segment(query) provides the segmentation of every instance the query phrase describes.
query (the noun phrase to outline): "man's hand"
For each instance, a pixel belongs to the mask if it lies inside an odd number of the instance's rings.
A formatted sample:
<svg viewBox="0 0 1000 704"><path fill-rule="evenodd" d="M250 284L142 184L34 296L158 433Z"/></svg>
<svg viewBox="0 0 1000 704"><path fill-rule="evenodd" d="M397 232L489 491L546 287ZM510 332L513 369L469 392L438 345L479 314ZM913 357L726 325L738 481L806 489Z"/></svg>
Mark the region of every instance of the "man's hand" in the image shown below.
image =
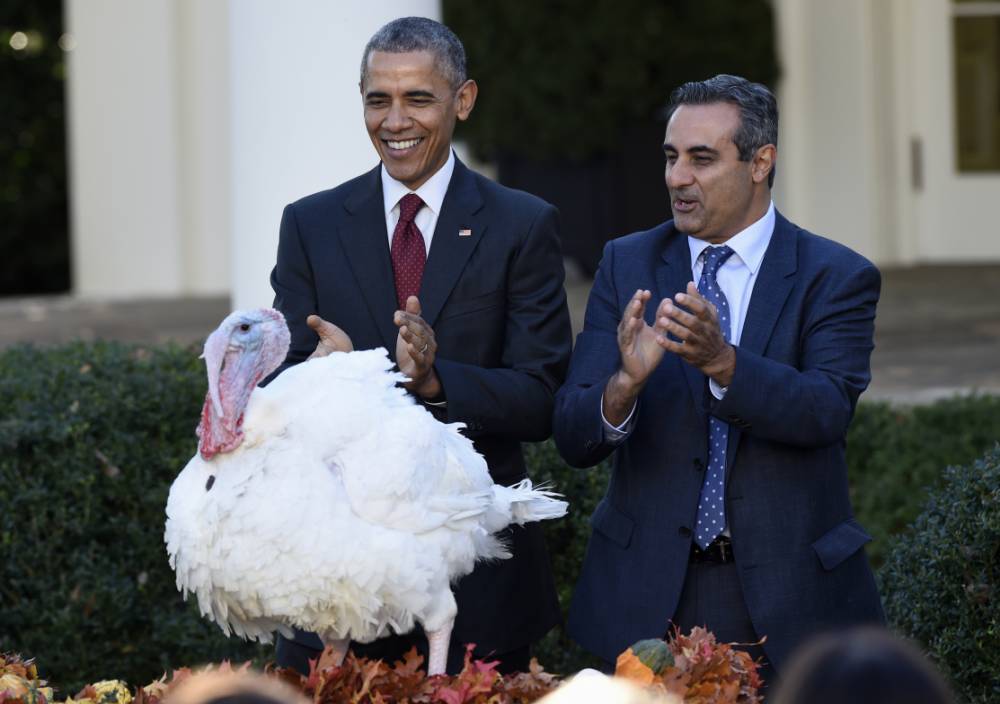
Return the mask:
<svg viewBox="0 0 1000 704"><path fill-rule="evenodd" d="M664 336L657 340L663 349L673 352L724 387L729 386L733 379L736 357L734 348L726 341L719 324L718 312L715 306L701 295L693 282L688 282L686 293L677 293L672 301L666 298L658 313L657 324L680 340L676 342Z"/></svg>
<svg viewBox="0 0 1000 704"><path fill-rule="evenodd" d="M335 351L349 352L354 350L353 344L349 336L342 329L314 314L307 317L307 325L319 335L319 341L315 349L308 359L326 356Z"/></svg>
<svg viewBox="0 0 1000 704"><path fill-rule="evenodd" d="M421 308L417 296L410 296L406 302L405 309L397 311L394 315L394 322L399 328L396 346L396 360L401 372L411 379L403 386L423 399L432 399L442 394L442 387L433 367L436 355L437 345L434 331L421 316Z"/></svg>
<svg viewBox="0 0 1000 704"><path fill-rule="evenodd" d="M669 299L665 299L658 308L655 327L649 326L644 319L644 309L651 297L649 290L637 290L626 307L618 327L617 336L621 359L621 368L609 381L605 389L603 407L604 416L611 424L617 426L624 422L631 411L640 392L650 375L662 360L664 348L659 340L665 333L660 323Z"/></svg>

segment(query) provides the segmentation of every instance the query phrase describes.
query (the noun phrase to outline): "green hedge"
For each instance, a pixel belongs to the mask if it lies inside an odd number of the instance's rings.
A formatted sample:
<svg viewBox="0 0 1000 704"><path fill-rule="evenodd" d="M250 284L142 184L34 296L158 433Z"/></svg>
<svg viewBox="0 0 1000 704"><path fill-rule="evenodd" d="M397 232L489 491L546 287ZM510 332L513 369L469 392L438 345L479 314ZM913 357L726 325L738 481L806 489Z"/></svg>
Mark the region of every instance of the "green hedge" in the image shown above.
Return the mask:
<svg viewBox="0 0 1000 704"><path fill-rule="evenodd" d="M972 703L1000 702L1000 449L999 445L976 462L946 470L944 484L932 493L926 508L909 531L894 541L887 562L879 574L888 618L896 629L920 642L944 669L962 700Z"/></svg>
<svg viewBox="0 0 1000 704"><path fill-rule="evenodd" d="M42 675L72 691L83 682L112 677L146 683L170 667L226 658L268 658L272 650L227 639L179 598L162 543L165 500L170 483L196 449L194 431L205 389L204 371L195 349L131 347L108 343L76 344L44 350L21 347L0 352L0 651L11 650L37 657L46 670ZM859 518L876 536L872 553L883 556L888 535L900 531L915 518L925 498L924 486L940 485L939 467L971 461L1000 438L1000 399L974 396L911 409L897 409L881 404L861 404L849 436L849 457ZM567 608L589 534L589 516L607 485L607 465L586 472L565 467L550 442L527 447L534 478L552 481L572 502L569 517L545 526L560 595ZM539 660L552 671L571 672L590 661L557 630L538 649Z"/></svg>
<svg viewBox="0 0 1000 704"><path fill-rule="evenodd" d="M881 565L887 553L890 536L900 533L915 519L926 501L927 489L940 485L943 470L947 465L970 463L1000 439L1000 396L972 396L943 400L929 405L896 408L884 403L860 403L848 435L847 454L854 508L860 521L875 538L867 550L874 566Z"/></svg>
<svg viewBox="0 0 1000 704"><path fill-rule="evenodd" d="M175 348L146 349L99 343L94 345L76 344L45 351L23 347L0 352L0 651L17 651L37 658L44 668L43 676L63 687L62 695L74 693L84 682L113 677L148 683L166 669L228 657L246 659L258 652L240 641L226 639L216 626L201 619L194 605L185 604L177 591L163 544L164 510L169 484L195 451L195 429L205 388L204 371L195 351Z"/></svg>

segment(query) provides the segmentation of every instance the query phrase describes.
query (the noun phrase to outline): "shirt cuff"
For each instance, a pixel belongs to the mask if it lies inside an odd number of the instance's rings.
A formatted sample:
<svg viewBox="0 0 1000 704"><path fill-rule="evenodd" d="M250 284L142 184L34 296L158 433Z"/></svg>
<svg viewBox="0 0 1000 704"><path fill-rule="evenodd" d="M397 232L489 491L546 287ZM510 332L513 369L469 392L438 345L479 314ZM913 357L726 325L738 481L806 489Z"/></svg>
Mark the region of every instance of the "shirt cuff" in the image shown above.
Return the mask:
<svg viewBox="0 0 1000 704"><path fill-rule="evenodd" d="M716 399L721 400L723 399L727 391L728 387L724 387L719 384L713 379L709 378L709 387L712 394Z"/></svg>
<svg viewBox="0 0 1000 704"><path fill-rule="evenodd" d="M634 419L637 403L634 403L629 415L621 425L617 426L612 425L606 418L603 413L603 393L601 399L601 414L603 425L603 432L604 442L608 444L615 445L620 444L632 431L634 424Z"/></svg>

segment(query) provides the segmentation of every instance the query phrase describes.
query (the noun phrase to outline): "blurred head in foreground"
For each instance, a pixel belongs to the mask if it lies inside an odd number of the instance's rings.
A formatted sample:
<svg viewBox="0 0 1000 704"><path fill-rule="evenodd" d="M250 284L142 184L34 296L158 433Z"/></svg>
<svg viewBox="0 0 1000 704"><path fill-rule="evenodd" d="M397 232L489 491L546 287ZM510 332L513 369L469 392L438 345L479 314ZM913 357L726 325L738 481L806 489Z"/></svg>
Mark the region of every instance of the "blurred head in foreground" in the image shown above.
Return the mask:
<svg viewBox="0 0 1000 704"><path fill-rule="evenodd" d="M610 677L592 669L586 669L538 701L538 704L682 704L681 699L669 694L659 694L641 687L626 679L615 677Z"/></svg>
<svg viewBox="0 0 1000 704"><path fill-rule="evenodd" d="M792 659L776 692L775 704L951 704L954 700L943 678L913 644L878 628L864 627L818 637L802 648Z"/></svg>
<svg viewBox="0 0 1000 704"><path fill-rule="evenodd" d="M301 693L289 685L270 677L250 672L234 672L224 673L212 671L200 673L192 676L167 695L164 704L312 704Z"/></svg>

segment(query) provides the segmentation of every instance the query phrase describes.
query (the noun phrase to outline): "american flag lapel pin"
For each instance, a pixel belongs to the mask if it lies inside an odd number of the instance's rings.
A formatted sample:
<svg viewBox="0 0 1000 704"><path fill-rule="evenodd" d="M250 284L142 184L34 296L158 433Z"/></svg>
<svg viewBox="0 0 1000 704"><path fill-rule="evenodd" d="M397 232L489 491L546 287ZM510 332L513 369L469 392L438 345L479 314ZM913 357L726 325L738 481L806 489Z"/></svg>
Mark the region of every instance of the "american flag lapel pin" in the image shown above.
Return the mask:
<svg viewBox="0 0 1000 704"><path fill-rule="evenodd" d="M467 228L461 228L458 232L459 237L470 237L472 234L472 230Z"/></svg>

